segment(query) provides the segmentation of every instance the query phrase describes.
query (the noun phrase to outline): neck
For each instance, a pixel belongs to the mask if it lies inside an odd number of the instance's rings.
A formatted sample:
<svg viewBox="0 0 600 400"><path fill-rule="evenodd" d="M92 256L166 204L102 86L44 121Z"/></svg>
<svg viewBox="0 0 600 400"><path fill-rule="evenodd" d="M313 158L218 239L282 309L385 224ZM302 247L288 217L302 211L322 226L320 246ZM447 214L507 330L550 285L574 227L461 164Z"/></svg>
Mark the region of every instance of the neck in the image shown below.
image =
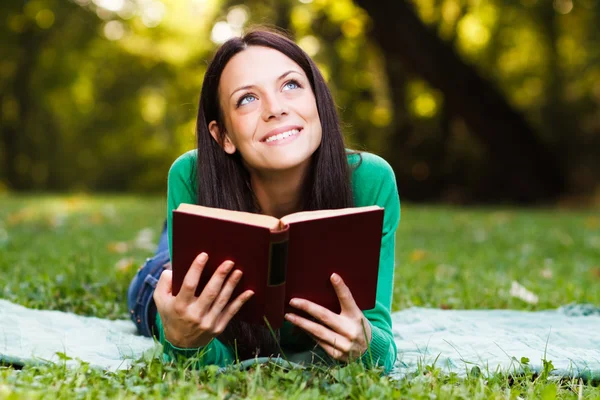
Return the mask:
<svg viewBox="0 0 600 400"><path fill-rule="evenodd" d="M251 172L251 185L261 211L261 213L279 218L295 212L301 211L302 207L302 188L308 169L308 164L289 170L265 173Z"/></svg>

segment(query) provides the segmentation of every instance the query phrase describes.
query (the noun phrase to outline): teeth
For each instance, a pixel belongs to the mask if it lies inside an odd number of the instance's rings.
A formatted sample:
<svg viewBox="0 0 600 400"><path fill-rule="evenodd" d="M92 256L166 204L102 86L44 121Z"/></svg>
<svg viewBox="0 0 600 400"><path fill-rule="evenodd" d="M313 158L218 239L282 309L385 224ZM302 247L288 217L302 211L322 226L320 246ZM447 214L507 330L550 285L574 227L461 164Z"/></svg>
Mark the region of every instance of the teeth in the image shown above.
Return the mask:
<svg viewBox="0 0 600 400"><path fill-rule="evenodd" d="M289 131L288 131L272 136L265 140L266 143L272 142L277 140L281 140L299 133L299 129L293 129Z"/></svg>

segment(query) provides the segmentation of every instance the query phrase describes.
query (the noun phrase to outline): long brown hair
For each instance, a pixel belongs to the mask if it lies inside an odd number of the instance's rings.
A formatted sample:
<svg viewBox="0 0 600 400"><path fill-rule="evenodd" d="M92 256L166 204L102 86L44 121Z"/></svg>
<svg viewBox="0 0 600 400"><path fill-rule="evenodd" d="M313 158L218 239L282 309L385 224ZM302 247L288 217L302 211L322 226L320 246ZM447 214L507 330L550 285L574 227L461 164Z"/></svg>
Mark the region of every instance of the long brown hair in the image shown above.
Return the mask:
<svg viewBox="0 0 600 400"><path fill-rule="evenodd" d="M214 120L223 127L223 116L219 105L218 90L221 75L226 65L233 56L251 46L261 46L275 49L288 57L301 67L308 78L315 97L323 132L321 143L312 156L308 173L302 187L301 202L303 211L353 207L353 198L348 161L336 108L330 91L322 75L311 58L293 41L279 33L264 29L251 30L244 36L230 39L218 49L205 74L199 104L196 129L198 149L196 175L197 200L200 205L241 211L258 212L250 184L250 176L242 161L239 151L231 155L225 152L221 147L224 137L220 137L220 143L214 140L209 131L208 124ZM233 320L218 339L232 344L235 338L239 358L249 358L259 354L267 356L278 352L276 340L266 328L253 326Z"/></svg>

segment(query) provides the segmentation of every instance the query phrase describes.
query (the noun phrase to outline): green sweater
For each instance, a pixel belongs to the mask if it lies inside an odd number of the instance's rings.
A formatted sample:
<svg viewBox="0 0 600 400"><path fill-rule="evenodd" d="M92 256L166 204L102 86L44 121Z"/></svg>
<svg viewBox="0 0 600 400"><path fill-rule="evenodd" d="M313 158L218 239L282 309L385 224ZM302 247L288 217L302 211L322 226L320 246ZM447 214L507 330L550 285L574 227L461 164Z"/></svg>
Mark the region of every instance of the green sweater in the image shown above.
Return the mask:
<svg viewBox="0 0 600 400"><path fill-rule="evenodd" d="M395 259L395 234L400 218L400 205L394 173L386 161L375 155L363 152L361 165L355 168L360 156L353 154L348 155L349 165L353 168L352 177L352 185L355 207L377 205L385 208L380 257L376 303L375 308L363 312L371 325L372 335L370 350L363 355L362 360L366 365L371 365L371 361L389 371L396 361L397 351L391 327L391 306L393 290ZM169 243L172 243L172 211L182 203L195 204L197 198L194 181L197 153L195 149L182 155L173 163L168 176L168 203L167 216ZM202 364L216 364L222 366L235 362L232 348L215 339L202 349L184 349L175 347L165 339L163 327L158 313L156 321L159 332L159 339L164 348L165 359L200 356ZM285 348L296 350L303 347L294 334L292 324L286 321L280 331L280 343L288 359L294 361L309 357L290 357L291 352ZM302 349L304 354L309 354L315 343L310 343L308 347Z"/></svg>

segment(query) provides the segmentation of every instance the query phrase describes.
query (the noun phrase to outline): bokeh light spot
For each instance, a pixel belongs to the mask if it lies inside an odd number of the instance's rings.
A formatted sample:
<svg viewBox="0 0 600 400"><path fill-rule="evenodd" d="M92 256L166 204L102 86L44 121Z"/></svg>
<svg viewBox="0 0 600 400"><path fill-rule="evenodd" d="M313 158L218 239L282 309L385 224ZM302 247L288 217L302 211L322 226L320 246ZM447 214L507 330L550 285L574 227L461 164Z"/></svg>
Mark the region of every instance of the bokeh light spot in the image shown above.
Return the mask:
<svg viewBox="0 0 600 400"><path fill-rule="evenodd" d="M38 26L43 29L49 29L53 25L55 21L55 17L53 12L51 10L45 9L40 11L36 14L36 15L35 19Z"/></svg>
<svg viewBox="0 0 600 400"><path fill-rule="evenodd" d="M94 2L97 6L109 11L116 12L120 10L124 5L124 0L94 0Z"/></svg>
<svg viewBox="0 0 600 400"><path fill-rule="evenodd" d="M141 104L141 111L143 119L147 122L154 125L158 124L163 118L165 114L166 108L166 101L163 95L155 91L150 90L145 92L140 98Z"/></svg>
<svg viewBox="0 0 600 400"><path fill-rule="evenodd" d="M320 42L315 36L309 35L302 38L298 41L298 44L309 56L313 57L317 54L320 49Z"/></svg>
<svg viewBox="0 0 600 400"><path fill-rule="evenodd" d="M143 7L142 12L142 21L145 26L150 28L158 26L164 17L166 12L166 7L162 2L158 1L153 1Z"/></svg>
<svg viewBox="0 0 600 400"><path fill-rule="evenodd" d="M488 29L479 18L473 15L468 15L460 20L457 28L459 41L462 48L468 51L478 50L484 47L488 42L490 38L490 33Z"/></svg>
<svg viewBox="0 0 600 400"><path fill-rule="evenodd" d="M430 93L425 92L418 95L411 104L412 112L417 116L423 118L430 118L436 115L438 106L434 96Z"/></svg>
<svg viewBox="0 0 600 400"><path fill-rule="evenodd" d="M374 108L370 118L372 124L378 127L384 127L389 125L391 121L391 115L390 110L382 106L378 106Z"/></svg>
<svg viewBox="0 0 600 400"><path fill-rule="evenodd" d="M350 18L342 23L341 30L344 35L349 38L355 38L362 34L363 30L363 25L362 21L358 18Z"/></svg>
<svg viewBox="0 0 600 400"><path fill-rule="evenodd" d="M214 43L219 44L226 42L230 38L234 37L234 32L231 26L227 22L223 21L218 21L213 27L211 34L211 39Z"/></svg>
<svg viewBox="0 0 600 400"><path fill-rule="evenodd" d="M227 17L227 21L232 28L237 29L241 29L247 21L249 16L247 11L245 7L239 6L233 8L228 12Z"/></svg>
<svg viewBox="0 0 600 400"><path fill-rule="evenodd" d="M290 20L292 24L296 29L300 30L304 30L309 28L311 24L312 20L312 15L311 11L304 6L295 6L290 14Z"/></svg>
<svg viewBox="0 0 600 400"><path fill-rule="evenodd" d="M120 40L124 36L125 30L124 26L121 22L116 20L113 20L106 23L103 30L104 34L106 38L112 41Z"/></svg>
<svg viewBox="0 0 600 400"><path fill-rule="evenodd" d="M572 0L554 0L554 1L553 5L555 10L559 13L564 15L569 13L573 10L574 5Z"/></svg>

